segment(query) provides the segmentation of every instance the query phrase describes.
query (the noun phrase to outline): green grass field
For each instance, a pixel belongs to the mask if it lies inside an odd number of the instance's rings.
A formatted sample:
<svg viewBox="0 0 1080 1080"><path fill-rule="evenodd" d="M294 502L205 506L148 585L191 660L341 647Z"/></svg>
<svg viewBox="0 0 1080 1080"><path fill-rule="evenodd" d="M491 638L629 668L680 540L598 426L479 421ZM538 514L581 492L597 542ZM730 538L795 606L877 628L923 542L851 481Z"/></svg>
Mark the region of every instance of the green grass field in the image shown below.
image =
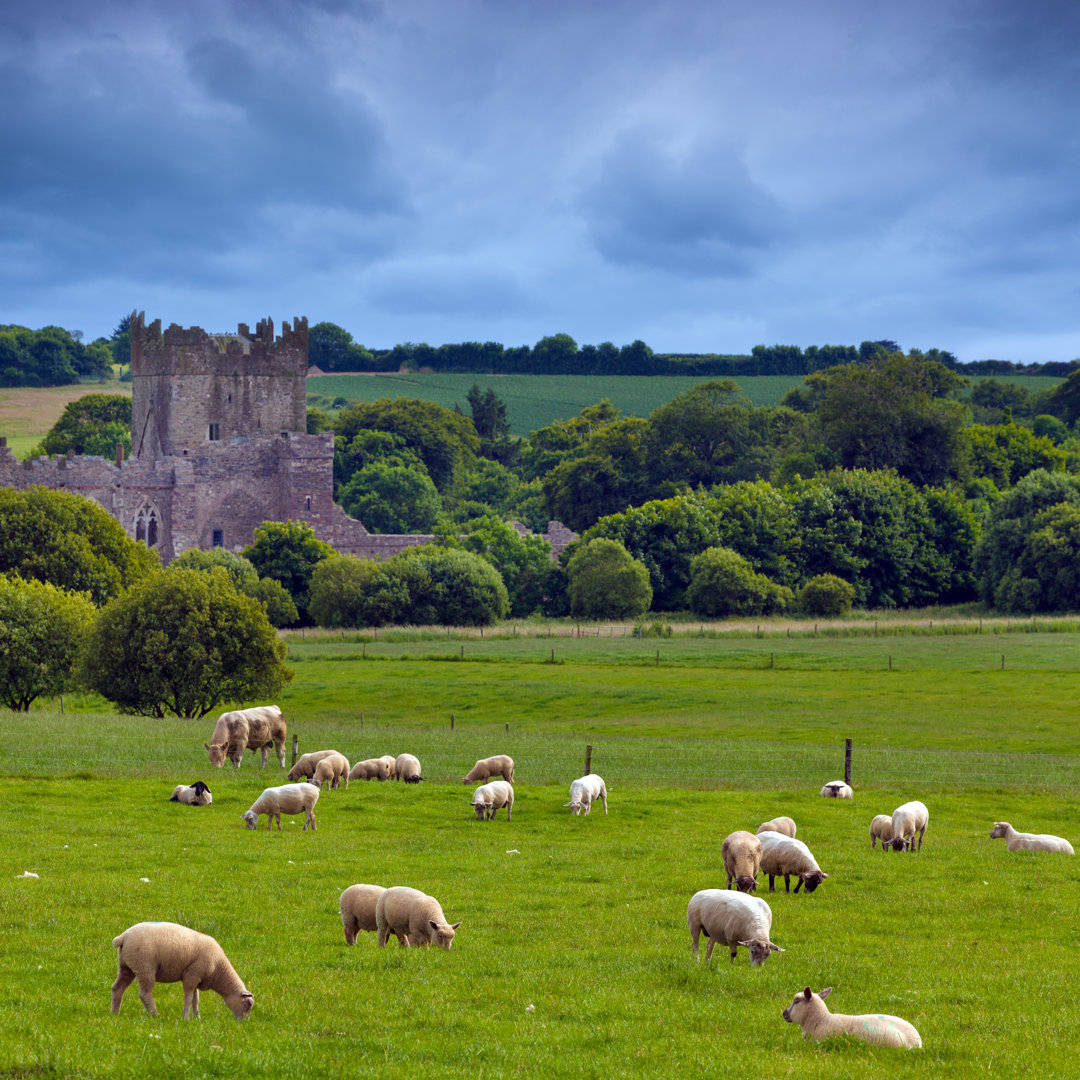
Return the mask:
<svg viewBox="0 0 1080 1080"><path fill-rule="evenodd" d="M1079 866L1073 857L1012 853L988 837L994 819L1079 840L1080 753L1074 709L1080 682L1080 637L1071 632L895 633L874 636L680 635L662 639L544 636L535 628L492 640L405 631L379 636L289 635L294 681L280 700L301 752L333 744L351 759L410 750L422 758L426 784L356 783L320 797L317 832L245 830L239 817L266 785L282 782L274 757L264 772L250 754L239 771L210 769L202 746L214 721L117 717L88 697L0 718L0 831L6 885L0 890L0 1076L127 1077L222 1076L655 1077L771 1074L803 1077L1074 1076ZM692 960L684 910L695 890L724 885L720 840L782 812L790 814L830 878L811 896L771 894L773 940L787 949L759 969L718 949L709 966ZM251 1020L238 1025L215 993L203 994L201 1020L184 1023L180 985L158 985L155 1020L129 988L119 1017L108 1012L116 962L111 937L144 918L181 922L215 935L256 998ZM414 885L438 897L451 921L463 920L452 951L379 949L372 934L346 947L337 908L339 892L356 881ZM906 1053L842 1039L810 1045L779 1014L804 985L833 987L834 1011L899 1013L921 1030L925 1049ZM518 786L513 821L476 822L460 777L477 757L503 751L516 757ZM869 851L869 819L910 798L923 798L932 817L922 853L908 856ZM583 771L585 747L608 784L610 813L575 819L564 807L569 781ZM820 799L820 785L843 774L844 738L853 738L853 802ZM215 804L197 809L167 802L174 783L208 781Z"/></svg>

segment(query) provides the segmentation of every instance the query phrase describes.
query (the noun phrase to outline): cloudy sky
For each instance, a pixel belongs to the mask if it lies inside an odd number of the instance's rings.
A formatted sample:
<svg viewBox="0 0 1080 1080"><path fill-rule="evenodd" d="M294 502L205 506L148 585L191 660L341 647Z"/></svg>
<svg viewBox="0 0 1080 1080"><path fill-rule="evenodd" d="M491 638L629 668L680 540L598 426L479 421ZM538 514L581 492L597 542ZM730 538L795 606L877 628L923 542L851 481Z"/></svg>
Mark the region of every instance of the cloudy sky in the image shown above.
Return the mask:
<svg viewBox="0 0 1080 1080"><path fill-rule="evenodd" d="M952 349L961 359L1069 360L1080 356L1080 7L1072 0L661 0L7 0L0 16L0 323L58 324L96 338L136 307L165 321L223 331L265 316L337 322L367 346L476 340L518 345L564 331L583 343L645 341L657 351L746 352L755 344L848 344L888 337L907 347Z"/></svg>

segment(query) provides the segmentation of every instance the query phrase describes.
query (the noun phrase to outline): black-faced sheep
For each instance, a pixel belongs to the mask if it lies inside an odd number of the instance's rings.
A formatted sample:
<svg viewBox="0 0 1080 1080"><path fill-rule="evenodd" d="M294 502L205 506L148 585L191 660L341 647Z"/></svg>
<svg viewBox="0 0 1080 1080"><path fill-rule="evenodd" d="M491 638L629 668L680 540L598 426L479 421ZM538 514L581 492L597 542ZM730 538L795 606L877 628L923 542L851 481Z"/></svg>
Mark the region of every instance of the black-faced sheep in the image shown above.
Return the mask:
<svg viewBox="0 0 1080 1080"><path fill-rule="evenodd" d="M339 905L346 943L353 946L360 930L371 932L377 931L376 907L379 898L386 890L381 886L369 884L355 884L345 889L340 896Z"/></svg>
<svg viewBox="0 0 1080 1080"><path fill-rule="evenodd" d="M249 809L242 816L249 829L253 830L257 828L259 815L266 814L268 818L268 832L276 819L278 831L282 831L280 820L282 814L293 815L301 813L305 814L304 832L310 827L316 831L314 807L319 798L320 788L310 783L302 782L265 789Z"/></svg>
<svg viewBox="0 0 1080 1080"><path fill-rule="evenodd" d="M823 1000L831 993L831 988L826 988L819 994L812 993L809 986L796 995L792 1003L783 1010L783 1020L799 1024L805 1039L818 1040L841 1034L848 1034L866 1042L898 1048L921 1048L923 1042L918 1032L910 1022L895 1016L881 1013L852 1015L831 1013Z"/></svg>
<svg viewBox="0 0 1080 1080"><path fill-rule="evenodd" d="M727 877L728 889L732 889L733 881L740 892L753 892L756 888L762 853L762 844L757 836L746 831L741 830L729 834L722 843L722 857Z"/></svg>
<svg viewBox="0 0 1080 1080"><path fill-rule="evenodd" d="M501 776L507 783L514 783L514 762L512 758L506 755L496 755L483 759L479 759L462 780L462 784L477 783L485 783L494 776Z"/></svg>
<svg viewBox="0 0 1080 1080"><path fill-rule="evenodd" d="M418 783L424 779L421 775L421 765L419 759L410 753L402 753L396 758L394 773L395 777L407 783Z"/></svg>
<svg viewBox="0 0 1080 1080"><path fill-rule="evenodd" d="M844 781L831 781L823 786L819 794L824 797L841 798L845 798L849 799L853 797L852 787Z"/></svg>
<svg viewBox="0 0 1080 1080"><path fill-rule="evenodd" d="M694 958L699 959L698 946L700 932L704 932L708 938L705 960L710 960L714 945L718 943L729 947L731 961L735 961L738 945L749 949L750 962L754 967L763 964L773 952L786 951L769 941L773 915L768 904L762 899L743 893L720 889L705 889L694 894L687 907L687 922L691 937Z"/></svg>
<svg viewBox="0 0 1080 1080"><path fill-rule="evenodd" d="M172 794L169 801L174 801L188 805L203 806L212 804L212 795L208 786L201 780L191 785L177 785Z"/></svg>
<svg viewBox="0 0 1080 1080"><path fill-rule="evenodd" d="M379 896L376 906L376 916L379 945L384 948L390 935L397 935L401 947L407 945L425 947L433 943L447 950L451 948L455 932L462 923L448 924L440 905L433 897L413 888L397 886L388 889Z"/></svg>
<svg viewBox="0 0 1080 1080"><path fill-rule="evenodd" d="M1012 851L1022 850L1074 854L1074 848L1068 840L1051 834L1035 834L1016 831L1009 822L995 822L990 838L1005 838L1007 842L1007 850Z"/></svg>
<svg viewBox="0 0 1080 1080"><path fill-rule="evenodd" d="M226 759L232 760L236 768L240 767L245 749L253 751L262 750L262 767L265 767L270 746L275 748L282 769L285 765L286 722L279 707L275 705L269 705L223 713L217 721L209 743L204 743L211 764L220 768Z"/></svg>
<svg viewBox="0 0 1080 1080"><path fill-rule="evenodd" d="M892 817L893 838L890 843L894 851L900 851L906 848L911 852L915 852L915 834L918 833L918 848L920 852L924 834L928 826L928 808L921 802L916 800L903 804L894 811Z"/></svg>
<svg viewBox="0 0 1080 1080"><path fill-rule="evenodd" d="M761 871L769 875L769 892L775 891L775 877L784 876L786 891L790 892L790 877L797 877L796 894L803 887L806 893L812 893L829 875L821 870L806 844L796 839L772 832L759 833L762 848Z"/></svg>

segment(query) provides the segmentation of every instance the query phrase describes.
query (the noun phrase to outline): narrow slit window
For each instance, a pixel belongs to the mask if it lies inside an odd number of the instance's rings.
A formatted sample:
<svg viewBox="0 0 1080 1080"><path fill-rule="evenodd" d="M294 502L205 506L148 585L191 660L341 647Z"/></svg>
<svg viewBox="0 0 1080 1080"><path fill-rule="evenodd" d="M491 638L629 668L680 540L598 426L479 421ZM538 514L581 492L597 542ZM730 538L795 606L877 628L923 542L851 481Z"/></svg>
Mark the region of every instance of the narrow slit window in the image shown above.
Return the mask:
<svg viewBox="0 0 1080 1080"><path fill-rule="evenodd" d="M214 529L212 532L212 547L224 547L223 529Z"/></svg>
<svg viewBox="0 0 1080 1080"><path fill-rule="evenodd" d="M209 423L208 436L209 441L220 441L220 425L217 423Z"/></svg>

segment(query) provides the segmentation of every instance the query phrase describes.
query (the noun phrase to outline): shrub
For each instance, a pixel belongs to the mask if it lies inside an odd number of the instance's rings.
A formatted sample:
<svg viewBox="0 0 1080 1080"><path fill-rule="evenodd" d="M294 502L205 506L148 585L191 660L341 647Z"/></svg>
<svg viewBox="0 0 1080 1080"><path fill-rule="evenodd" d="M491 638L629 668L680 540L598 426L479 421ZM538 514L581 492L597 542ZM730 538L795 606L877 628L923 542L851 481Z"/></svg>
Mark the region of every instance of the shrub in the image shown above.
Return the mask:
<svg viewBox="0 0 1080 1080"><path fill-rule="evenodd" d="M570 615L587 618L626 618L640 615L649 609L652 599L652 590L647 569L644 564L630 555L619 541L597 538L579 547L570 558L566 567Z"/></svg>
<svg viewBox="0 0 1080 1080"><path fill-rule="evenodd" d="M825 573L815 576L805 583L798 593L797 604L800 609L810 615L823 616L838 616L851 611L854 598L854 587L848 582L832 574Z"/></svg>
<svg viewBox="0 0 1080 1080"><path fill-rule="evenodd" d="M732 549L724 547L711 547L695 557L691 565L691 581L686 595L694 615L709 617L766 614L785 610L792 603L792 593L789 588L775 584L763 575L755 572L748 561Z"/></svg>

